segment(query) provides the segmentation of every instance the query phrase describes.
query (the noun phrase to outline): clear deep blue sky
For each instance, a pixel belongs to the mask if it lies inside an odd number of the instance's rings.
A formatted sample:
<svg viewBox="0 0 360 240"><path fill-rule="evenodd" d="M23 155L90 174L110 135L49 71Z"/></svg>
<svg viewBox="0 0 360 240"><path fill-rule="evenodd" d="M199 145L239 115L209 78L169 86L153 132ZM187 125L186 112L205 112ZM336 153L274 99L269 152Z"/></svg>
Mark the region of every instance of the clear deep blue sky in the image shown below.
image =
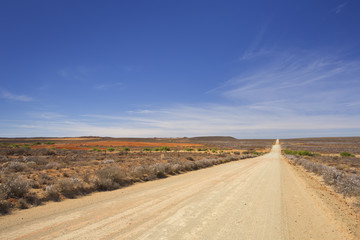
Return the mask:
<svg viewBox="0 0 360 240"><path fill-rule="evenodd" d="M92 135L122 137L173 137L215 135L229 135L240 138L279 138L325 136L360 136L360 0L318 0L190 1L144 1L42 0L1 0L0 8L0 137L65 136L77 136Z"/></svg>

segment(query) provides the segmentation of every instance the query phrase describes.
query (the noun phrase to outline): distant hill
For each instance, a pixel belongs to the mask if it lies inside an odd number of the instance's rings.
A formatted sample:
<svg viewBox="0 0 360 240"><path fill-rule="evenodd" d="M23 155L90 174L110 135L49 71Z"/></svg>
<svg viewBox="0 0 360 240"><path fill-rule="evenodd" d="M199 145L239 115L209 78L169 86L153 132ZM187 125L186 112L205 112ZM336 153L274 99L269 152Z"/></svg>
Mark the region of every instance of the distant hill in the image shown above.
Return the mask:
<svg viewBox="0 0 360 240"><path fill-rule="evenodd" d="M191 141L195 141L193 142L198 141L237 141L239 140L235 138L230 136L201 136L199 137L194 137L188 139Z"/></svg>

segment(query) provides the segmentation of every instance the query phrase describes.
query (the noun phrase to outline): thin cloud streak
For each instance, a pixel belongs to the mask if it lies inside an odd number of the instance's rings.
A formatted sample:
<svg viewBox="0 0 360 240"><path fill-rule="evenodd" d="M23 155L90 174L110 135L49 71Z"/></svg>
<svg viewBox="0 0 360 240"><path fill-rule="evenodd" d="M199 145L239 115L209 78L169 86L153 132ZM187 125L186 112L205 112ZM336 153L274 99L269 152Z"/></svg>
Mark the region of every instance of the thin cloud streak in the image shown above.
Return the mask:
<svg viewBox="0 0 360 240"><path fill-rule="evenodd" d="M358 102L360 99L359 95L354 93L360 90L357 80L360 75L360 62L339 60L332 57L326 57L314 54L298 54L296 59L290 54L277 54L275 53L271 63L257 66L235 78L230 79L222 86L216 89L217 93L230 100L246 106L251 105L255 105L262 102L273 102L273 107L303 111L307 113L319 110L335 111L335 107L342 111L351 110L345 106L351 106L351 102ZM345 98L348 104L344 104Z"/></svg>
<svg viewBox="0 0 360 240"><path fill-rule="evenodd" d="M99 90L104 90L112 88L117 88L123 86L123 83L121 82L118 82L114 83L106 83L98 84L94 85L94 89Z"/></svg>
<svg viewBox="0 0 360 240"><path fill-rule="evenodd" d="M11 100L24 102L28 102L33 101L33 98L29 97L25 95L20 95L14 94L8 91L3 89L2 91L1 89L1 98Z"/></svg>
<svg viewBox="0 0 360 240"><path fill-rule="evenodd" d="M360 115L349 117L345 115L328 114L311 116L301 114L287 110L273 108L269 111L262 109L260 105L254 109L253 106L243 107L209 104L205 106L173 106L173 108L166 108L159 110L155 110L145 116L141 113L134 113L125 116L111 115L87 115L82 118L76 119L68 119L64 121L35 121L30 124L16 124L16 127L22 132L28 135L32 132L49 136L74 136L91 135L121 137L172 137L210 135L229 135L241 138L252 138L252 136L261 136L269 138L274 137L280 132L286 131L287 137L296 136L295 132L306 132L310 134L317 131L334 131L342 129L358 129L353 134L360 134L358 122L360 122ZM266 108L266 104L270 105L273 103L264 103L264 108Z"/></svg>
<svg viewBox="0 0 360 240"><path fill-rule="evenodd" d="M77 136L92 135L118 137L173 137L211 135L228 135L240 138L253 138L257 137L266 138L312 136L319 134L326 136L333 134L360 135L360 110L358 106L360 101L358 79L360 75L360 63L314 53L310 54L302 53L289 54L285 52L279 53L267 54L266 59L272 58L270 62L260 61L264 64L257 63L247 71L229 80L211 93L223 99L227 99L227 103L219 104L212 103L194 104L168 104L162 107L149 107L109 114L97 114L93 112L70 117L60 113L48 112L30 113L30 118L21 122L14 122L6 127L1 126L3 136Z"/></svg>
<svg viewBox="0 0 360 240"><path fill-rule="evenodd" d="M64 118L65 116L61 114L54 112L28 112L27 114L31 117L37 119L41 119L50 120Z"/></svg>
<svg viewBox="0 0 360 240"><path fill-rule="evenodd" d="M341 4L340 4L336 7L332 10L336 13L334 14L339 14L348 3L349 2L345 2Z"/></svg>

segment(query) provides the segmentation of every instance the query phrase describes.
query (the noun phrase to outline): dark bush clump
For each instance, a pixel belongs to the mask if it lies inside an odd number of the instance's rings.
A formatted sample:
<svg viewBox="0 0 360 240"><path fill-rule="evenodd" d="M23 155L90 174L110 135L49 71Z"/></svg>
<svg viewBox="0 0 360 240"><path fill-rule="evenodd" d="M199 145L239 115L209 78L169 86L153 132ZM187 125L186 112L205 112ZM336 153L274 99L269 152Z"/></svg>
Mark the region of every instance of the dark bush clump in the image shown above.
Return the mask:
<svg viewBox="0 0 360 240"><path fill-rule="evenodd" d="M115 151L115 148L111 147L110 147L106 149L108 150L107 151L111 152Z"/></svg>
<svg viewBox="0 0 360 240"><path fill-rule="evenodd" d="M306 156L314 156L314 154L308 151L303 150L295 151L287 149L286 149L282 151L285 152L283 153L290 155Z"/></svg>
<svg viewBox="0 0 360 240"><path fill-rule="evenodd" d="M10 211L13 206L13 204L5 200L0 200L0 213L2 214L6 214L10 212Z"/></svg>
<svg viewBox="0 0 360 240"><path fill-rule="evenodd" d="M166 146L162 146L160 149L160 151L170 151L170 148Z"/></svg>
<svg viewBox="0 0 360 240"><path fill-rule="evenodd" d="M341 151L340 156L345 157L354 157L356 156L348 152L342 152Z"/></svg>

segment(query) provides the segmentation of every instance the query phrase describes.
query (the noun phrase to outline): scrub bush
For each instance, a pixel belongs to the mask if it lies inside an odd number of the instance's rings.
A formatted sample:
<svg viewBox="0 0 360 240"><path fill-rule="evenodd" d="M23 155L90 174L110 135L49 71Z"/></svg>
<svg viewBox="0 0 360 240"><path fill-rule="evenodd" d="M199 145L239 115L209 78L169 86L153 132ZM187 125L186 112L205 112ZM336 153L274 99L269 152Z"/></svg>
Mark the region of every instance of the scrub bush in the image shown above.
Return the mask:
<svg viewBox="0 0 360 240"><path fill-rule="evenodd" d="M348 152L342 152L341 151L340 156L345 157L356 157L354 155Z"/></svg>

